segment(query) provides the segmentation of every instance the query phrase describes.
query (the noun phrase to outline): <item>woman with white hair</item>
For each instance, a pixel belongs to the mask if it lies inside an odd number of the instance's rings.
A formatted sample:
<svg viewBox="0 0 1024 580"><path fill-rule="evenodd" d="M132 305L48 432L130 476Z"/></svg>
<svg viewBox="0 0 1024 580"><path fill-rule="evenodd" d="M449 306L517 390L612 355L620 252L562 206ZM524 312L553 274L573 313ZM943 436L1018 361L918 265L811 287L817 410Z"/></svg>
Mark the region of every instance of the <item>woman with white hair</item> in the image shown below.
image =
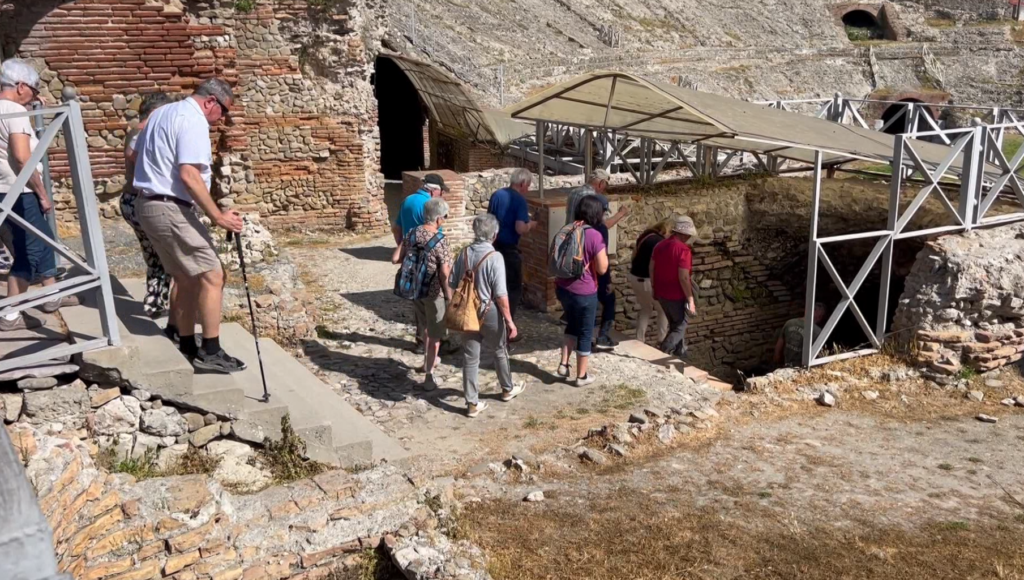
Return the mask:
<svg viewBox="0 0 1024 580"><path fill-rule="evenodd" d="M409 231L392 256L392 263L401 264L407 252L414 249L419 252L426 254L426 280L430 280L426 297L414 301L414 307L417 312L417 318L425 321L426 328L425 355L423 370L426 374L424 387L429 391L438 388L433 373L441 342L446 338L447 332L444 322L446 301L451 300L451 290L447 283L451 270L452 256L449 242L440 230L448 216L449 206L443 198L432 198L423 205L423 224ZM431 244L436 235L440 238Z"/></svg>
<svg viewBox="0 0 1024 580"><path fill-rule="evenodd" d="M493 214L477 215L473 222L474 242L463 250L455 261L450 283L451 287L457 287L466 274L472 276L480 303L478 314L480 321L480 332L463 333L463 384L469 417L476 417L487 408L487 403L479 401L479 383L478 379L481 348L493 354L498 381L502 391L501 400L507 402L512 400L524 391L525 385L514 383L510 369L507 342L519 334L511 313L506 282L505 262L492 245L499 233L499 222Z"/></svg>
<svg viewBox="0 0 1024 580"><path fill-rule="evenodd" d="M45 216L53 209L44 187L41 175L41 164L37 166L22 191L10 191L19 174L28 162L38 143L25 106L40 99L40 78L37 71L23 60L9 59L0 64L0 115L17 114L21 115L0 120L0 194L17 196L11 211L51 239L54 235ZM54 285L57 271L55 252L39 238L18 225L10 223L11 245L14 261L8 276L7 294L9 298L27 292L31 281L38 275L43 286ZM24 318L19 311L9 315L0 316L0 331L11 331L41 326L40 320ZM43 303L39 308L45 312L52 313L65 306L77 305L79 301L73 295Z"/></svg>

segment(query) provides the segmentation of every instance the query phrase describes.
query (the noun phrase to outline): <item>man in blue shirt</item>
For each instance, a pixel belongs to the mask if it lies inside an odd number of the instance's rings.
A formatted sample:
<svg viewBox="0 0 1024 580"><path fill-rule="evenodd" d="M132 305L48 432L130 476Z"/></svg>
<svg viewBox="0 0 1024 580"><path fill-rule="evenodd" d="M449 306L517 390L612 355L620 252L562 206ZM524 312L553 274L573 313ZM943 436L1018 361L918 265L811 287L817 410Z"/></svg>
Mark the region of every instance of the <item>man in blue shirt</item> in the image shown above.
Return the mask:
<svg viewBox="0 0 1024 580"><path fill-rule="evenodd" d="M524 196L529 190L532 182L532 175L527 169L519 168L512 172L509 186L494 192L490 198L488 212L496 217L499 223L499 231L493 247L504 257L509 306L511 315L514 319L522 294L522 259L518 244L521 236L532 230L535 222L531 221L526 200ZM517 335L512 342L520 340L521 335Z"/></svg>
<svg viewBox="0 0 1024 580"><path fill-rule="evenodd" d="M440 197L449 190L440 174L432 173L424 176L422 187L407 197L402 203L398 217L393 224L392 231L395 238L396 244L400 244L409 231L423 224L423 205L433 197Z"/></svg>
<svg viewBox="0 0 1024 580"><path fill-rule="evenodd" d="M424 223L423 208L427 201L434 197L442 197L448 188L439 174L431 173L424 176L422 188L409 195L403 202L399 214L392 227L392 232L395 238L396 245L401 245L407 234L414 229ZM426 321L421 318L420 312L414 306L413 310L416 323L416 344L413 350L417 354L423 354L425 350L424 337L426 325ZM442 352L449 352L450 345L442 344L441 348Z"/></svg>

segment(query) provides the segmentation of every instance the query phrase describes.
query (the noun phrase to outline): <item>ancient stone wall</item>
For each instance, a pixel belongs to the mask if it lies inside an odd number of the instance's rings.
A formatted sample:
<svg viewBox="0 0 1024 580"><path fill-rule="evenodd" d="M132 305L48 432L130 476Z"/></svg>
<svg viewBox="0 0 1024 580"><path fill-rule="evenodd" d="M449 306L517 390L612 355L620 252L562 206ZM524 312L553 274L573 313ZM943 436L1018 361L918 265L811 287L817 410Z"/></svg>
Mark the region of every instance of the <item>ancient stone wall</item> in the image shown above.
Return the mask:
<svg viewBox="0 0 1024 580"><path fill-rule="evenodd" d="M4 54L31 58L43 71L45 99L53 101L63 86L73 86L81 95L94 178L106 218L118 213L116 198L124 185L122 152L127 131L136 124L142 95L156 90L185 95L206 78L219 75L235 85L236 101L232 111L233 125L215 127L211 134L215 150L215 195L223 205L261 213L272 226L310 222L367 230L381 228L386 221L378 159L376 110L369 79L379 42L379 15L359 4L312 4L299 0L252 3L252 11L236 10L236 3L225 0L178 2L174 0L78 0L74 2L18 3L0 19L0 35L4 40ZM68 172L66 155L59 149L50 157L58 184L57 208L63 219L73 219L74 201L66 182Z"/></svg>
<svg viewBox="0 0 1024 580"><path fill-rule="evenodd" d="M1024 353L1024 225L1014 225L978 230L963 234L943 236L926 244L906 281L906 290L901 298L894 323L899 341L906 346L911 346L917 360L935 374L943 376L957 375L964 366L983 372L1020 360Z"/></svg>

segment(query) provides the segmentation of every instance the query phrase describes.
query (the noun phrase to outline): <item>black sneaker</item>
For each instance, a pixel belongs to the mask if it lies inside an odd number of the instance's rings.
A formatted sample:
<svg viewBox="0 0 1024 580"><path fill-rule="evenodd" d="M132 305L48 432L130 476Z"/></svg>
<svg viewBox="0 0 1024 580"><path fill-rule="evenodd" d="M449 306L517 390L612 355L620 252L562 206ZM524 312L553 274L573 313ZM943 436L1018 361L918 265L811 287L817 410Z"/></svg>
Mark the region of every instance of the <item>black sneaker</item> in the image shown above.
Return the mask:
<svg viewBox="0 0 1024 580"><path fill-rule="evenodd" d="M191 362L196 369L220 373L232 373L241 371L247 368L246 364L242 361L229 355L222 349L215 354L211 355L200 350L200 351Z"/></svg>
<svg viewBox="0 0 1024 580"><path fill-rule="evenodd" d="M596 343L597 347L608 348L612 348L617 347L618 343L608 335L602 335L597 338Z"/></svg>
<svg viewBox="0 0 1024 580"><path fill-rule="evenodd" d="M179 332L175 329L164 328L163 331L164 336L170 340L176 345L180 345L180 337Z"/></svg>
<svg viewBox="0 0 1024 580"><path fill-rule="evenodd" d="M416 344L413 349L413 353L417 355L425 355L425 344L423 343L416 343Z"/></svg>

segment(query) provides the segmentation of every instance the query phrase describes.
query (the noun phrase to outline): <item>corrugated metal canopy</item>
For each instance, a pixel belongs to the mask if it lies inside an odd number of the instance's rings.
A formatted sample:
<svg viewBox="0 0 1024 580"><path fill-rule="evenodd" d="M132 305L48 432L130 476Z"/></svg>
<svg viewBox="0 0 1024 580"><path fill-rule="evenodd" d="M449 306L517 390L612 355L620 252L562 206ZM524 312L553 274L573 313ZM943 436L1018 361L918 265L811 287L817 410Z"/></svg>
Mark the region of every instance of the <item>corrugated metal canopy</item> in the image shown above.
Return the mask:
<svg viewBox="0 0 1024 580"><path fill-rule="evenodd" d="M774 154L779 157L801 161L813 161L815 151L822 151L824 164L833 164L856 159L889 162L893 156L894 137L884 133L850 126L735 99L648 80L629 74L614 72L596 72L582 75L548 89L507 109L513 118L564 124L587 128L613 130L630 135L719 146L725 149ZM952 151L947 146L915 140L914 147L924 163L933 167L940 165ZM950 167L956 172L961 164L957 158Z"/></svg>
<svg viewBox="0 0 1024 580"><path fill-rule="evenodd" d="M512 119L503 111L481 108L472 97L462 83L437 67L408 57L384 53L381 57L391 59L406 75L429 110L432 119L441 130L456 137L503 146L531 132L531 126Z"/></svg>

